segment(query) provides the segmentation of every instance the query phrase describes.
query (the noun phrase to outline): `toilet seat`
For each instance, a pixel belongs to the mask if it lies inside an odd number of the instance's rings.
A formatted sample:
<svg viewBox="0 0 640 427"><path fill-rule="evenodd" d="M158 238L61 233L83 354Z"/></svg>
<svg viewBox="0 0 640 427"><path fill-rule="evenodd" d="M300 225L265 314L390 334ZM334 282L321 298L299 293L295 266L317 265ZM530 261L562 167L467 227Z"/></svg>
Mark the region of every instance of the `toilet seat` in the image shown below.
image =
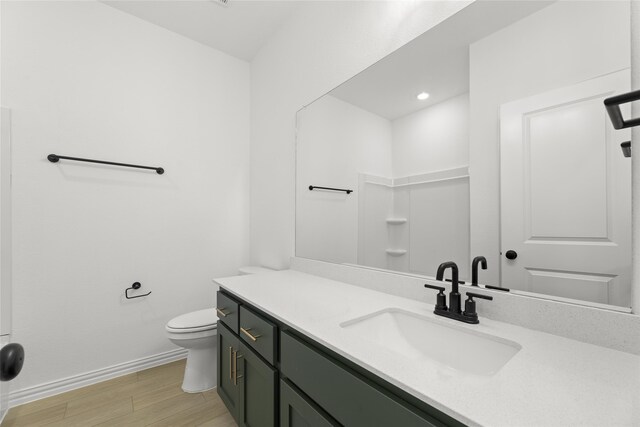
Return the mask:
<svg viewBox="0 0 640 427"><path fill-rule="evenodd" d="M199 332L217 329L217 316L214 308L191 312L174 318L167 323L166 328L167 331L175 334Z"/></svg>

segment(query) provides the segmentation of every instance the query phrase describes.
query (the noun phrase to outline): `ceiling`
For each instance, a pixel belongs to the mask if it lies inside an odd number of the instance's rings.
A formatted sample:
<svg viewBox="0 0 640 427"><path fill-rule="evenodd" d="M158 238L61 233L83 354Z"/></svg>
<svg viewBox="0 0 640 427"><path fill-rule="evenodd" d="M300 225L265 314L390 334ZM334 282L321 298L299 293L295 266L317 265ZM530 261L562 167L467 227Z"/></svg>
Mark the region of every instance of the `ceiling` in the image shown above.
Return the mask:
<svg viewBox="0 0 640 427"><path fill-rule="evenodd" d="M365 70L335 89L330 94L344 101L385 118L393 120L443 101L469 91L469 45L475 41L479 40L549 5L552 1L481 1L476 2ZM415 97L422 91L431 94L427 100L420 101Z"/></svg>
<svg viewBox="0 0 640 427"><path fill-rule="evenodd" d="M223 6L216 0L139 0L135 1L119 0L115 1L103 1L103 3L174 32L244 60L251 61L268 38L276 32L298 6L299 2L293 1L261 1L229 0L228 6Z"/></svg>

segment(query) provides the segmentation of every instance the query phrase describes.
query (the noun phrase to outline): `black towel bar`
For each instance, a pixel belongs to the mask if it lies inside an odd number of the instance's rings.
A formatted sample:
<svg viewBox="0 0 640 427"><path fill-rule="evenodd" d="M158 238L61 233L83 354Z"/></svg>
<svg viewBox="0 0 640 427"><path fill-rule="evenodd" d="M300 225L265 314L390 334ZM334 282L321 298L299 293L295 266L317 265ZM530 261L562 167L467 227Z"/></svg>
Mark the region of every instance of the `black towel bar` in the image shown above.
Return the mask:
<svg viewBox="0 0 640 427"><path fill-rule="evenodd" d="M627 120L623 118L620 108L620 105L638 100L640 100L640 90L635 91L611 97L603 100L613 126L616 129L622 129L640 125L640 117Z"/></svg>
<svg viewBox="0 0 640 427"><path fill-rule="evenodd" d="M313 191L315 189L319 189L332 191L336 191L345 192L348 194L352 193L353 191L354 190L347 189L343 189L327 187L315 186L310 185L309 187L308 187L310 191Z"/></svg>
<svg viewBox="0 0 640 427"><path fill-rule="evenodd" d="M55 163L62 159L67 160L86 162L94 163L111 165L127 167L144 169L155 170L157 174L163 175L164 169L160 167L143 166L139 165L130 164L113 162L82 158L71 157L67 156L62 156L54 154L50 154L46 157L50 162Z"/></svg>
<svg viewBox="0 0 640 427"><path fill-rule="evenodd" d="M625 120L620 109L620 105L623 104L635 101L640 100L640 90L630 92L623 94L610 97L604 100L605 106L613 126L617 130L638 126L640 125L640 117ZM631 142L629 141L621 143L621 147L624 157L631 157Z"/></svg>

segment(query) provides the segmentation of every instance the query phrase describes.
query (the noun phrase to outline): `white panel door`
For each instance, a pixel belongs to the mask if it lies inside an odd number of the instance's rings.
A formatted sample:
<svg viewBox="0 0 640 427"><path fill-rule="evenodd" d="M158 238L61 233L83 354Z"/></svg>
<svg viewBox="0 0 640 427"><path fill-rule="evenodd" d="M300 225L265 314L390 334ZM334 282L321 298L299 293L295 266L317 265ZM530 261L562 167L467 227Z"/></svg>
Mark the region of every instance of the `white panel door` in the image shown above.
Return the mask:
<svg viewBox="0 0 640 427"><path fill-rule="evenodd" d="M605 97L629 91L630 75L628 69L577 84L501 105L501 220L502 286L516 289L606 304L629 306L631 273L631 159L623 157L619 144L631 138L629 131L615 131L610 124L603 103ZM517 257L511 260L506 257L507 250L516 251Z"/></svg>

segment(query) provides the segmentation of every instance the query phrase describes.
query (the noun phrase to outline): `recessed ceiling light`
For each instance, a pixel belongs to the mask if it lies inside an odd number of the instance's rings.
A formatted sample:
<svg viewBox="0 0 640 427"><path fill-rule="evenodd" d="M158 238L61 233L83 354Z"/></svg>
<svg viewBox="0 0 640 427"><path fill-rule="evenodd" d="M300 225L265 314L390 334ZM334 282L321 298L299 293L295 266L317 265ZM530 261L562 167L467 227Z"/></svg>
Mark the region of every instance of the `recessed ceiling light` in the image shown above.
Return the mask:
<svg viewBox="0 0 640 427"><path fill-rule="evenodd" d="M425 92L422 92L418 94L417 97L418 100L425 100L429 98L429 94Z"/></svg>

